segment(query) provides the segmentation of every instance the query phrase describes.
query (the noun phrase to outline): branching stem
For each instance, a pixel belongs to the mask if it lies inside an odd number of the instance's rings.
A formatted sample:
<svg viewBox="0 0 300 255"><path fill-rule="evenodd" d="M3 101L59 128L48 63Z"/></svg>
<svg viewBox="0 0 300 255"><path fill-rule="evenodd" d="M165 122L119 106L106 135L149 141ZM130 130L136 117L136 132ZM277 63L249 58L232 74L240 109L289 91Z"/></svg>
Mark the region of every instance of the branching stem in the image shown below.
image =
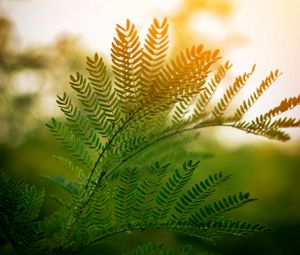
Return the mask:
<svg viewBox="0 0 300 255"><path fill-rule="evenodd" d="M86 191L88 187L94 173L101 159L104 155L104 154L110 146L115 138L123 129L133 118L137 113L139 111L137 111L133 113L122 125L114 134L110 140L108 142L104 148L99 155L92 169L90 174L86 185L85 187ZM106 175L104 171L104 175L102 173L101 176L102 176Z"/></svg>

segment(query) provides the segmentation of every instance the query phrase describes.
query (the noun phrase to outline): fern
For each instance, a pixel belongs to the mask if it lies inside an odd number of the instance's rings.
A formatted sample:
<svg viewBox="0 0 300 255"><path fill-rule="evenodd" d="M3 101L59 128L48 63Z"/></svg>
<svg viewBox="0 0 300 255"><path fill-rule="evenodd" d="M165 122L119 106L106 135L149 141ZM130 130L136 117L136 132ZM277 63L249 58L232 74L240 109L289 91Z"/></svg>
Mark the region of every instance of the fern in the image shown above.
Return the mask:
<svg viewBox="0 0 300 255"><path fill-rule="evenodd" d="M271 71L269 75L263 80L262 81L260 85L250 96L247 100L244 100L242 104L237 109L234 115L235 119L241 119L243 116L248 110L259 98L273 83L281 74L278 69L275 72Z"/></svg>
<svg viewBox="0 0 300 255"><path fill-rule="evenodd" d="M117 92L122 108L124 112L129 112L138 108L139 108L141 97L140 87L138 82L140 73L141 59L141 51L140 46L139 37L136 30L134 25L128 20L126 22L126 27L119 26L118 24L116 30L117 34L117 38L114 38L114 42L112 44L112 54L111 52L113 67L113 71L115 75L116 92Z"/></svg>
<svg viewBox="0 0 300 255"><path fill-rule="evenodd" d="M150 255L154 254L163 255L176 255L174 254L181 255L190 254L191 250L191 247L189 246L185 246L181 247L178 249L172 249L164 247L164 244L157 245L151 244L153 243L149 243L142 246L137 247L137 248L130 252L123 255Z"/></svg>
<svg viewBox="0 0 300 255"><path fill-rule="evenodd" d="M66 119L66 122L53 118L46 125L55 138L67 149L75 161L56 155L56 159L74 176L71 180L62 176L50 175L44 178L57 184L69 193L69 201L65 202L60 198L55 198L59 207L56 212L43 218L39 214L44 198L44 192L27 185L23 181L15 182L0 174L0 224L7 238L19 254L75 254L89 246L113 235L129 231L162 230L181 233L198 237L213 243L222 235L242 236L268 230L265 225L236 219L226 218L225 213L254 201L247 192L225 195L217 199L211 199L222 184L230 179L231 175L220 172L195 180L194 175L200 164L198 160L208 155L183 151L181 147L197 138L199 129L214 126L226 126L285 142L290 136L281 129L292 127L300 127L299 119L286 117L275 118L279 115L299 105L300 101L299 96L285 99L278 106L251 120L245 120L243 116L281 74L278 70L272 71L261 83L258 88L231 113L229 106L254 73L255 64L251 70L236 78L217 102L212 100L217 89L222 87L231 66L230 62L220 63L219 50L206 50L203 45L194 45L178 53L175 58L168 60L167 53L169 42L167 20L159 21L154 19L142 44L134 24L127 20L125 26L117 25L116 32L111 51L112 70L108 69L103 58L97 53L86 59L86 74L77 73L70 76L70 85L75 95L65 93L57 98L57 102ZM162 245L146 244L126 254L190 254L190 248L169 249Z"/></svg>
<svg viewBox="0 0 300 255"><path fill-rule="evenodd" d="M222 97L220 101L215 107L212 111L213 114L215 118L221 117L231 101L234 97L246 83L247 81L252 75L255 70L256 65L253 65L252 69L249 73L245 73L241 76L238 76L235 80L233 84L228 88Z"/></svg>
<svg viewBox="0 0 300 255"><path fill-rule="evenodd" d="M29 187L23 180L15 182L10 179L6 178L2 172L0 172L1 185L0 192L0 225L6 236L19 254L33 254L37 252L42 239L42 233L38 228L38 219L41 207L44 200L44 190L38 190L35 186Z"/></svg>

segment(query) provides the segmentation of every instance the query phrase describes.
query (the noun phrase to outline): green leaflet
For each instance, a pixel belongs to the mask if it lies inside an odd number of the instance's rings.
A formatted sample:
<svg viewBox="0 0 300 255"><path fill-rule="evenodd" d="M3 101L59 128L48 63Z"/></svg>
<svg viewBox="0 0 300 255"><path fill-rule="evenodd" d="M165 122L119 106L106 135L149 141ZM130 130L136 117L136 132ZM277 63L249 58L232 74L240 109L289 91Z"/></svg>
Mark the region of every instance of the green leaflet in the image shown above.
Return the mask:
<svg viewBox="0 0 300 255"><path fill-rule="evenodd" d="M59 141L71 154L75 159L83 165L90 166L90 168L93 164L92 156L89 152L89 150L86 146L65 124L60 122L53 118L52 117L52 122L47 124L46 124L49 129L53 134L55 139Z"/></svg>
<svg viewBox="0 0 300 255"><path fill-rule="evenodd" d="M192 160L184 163L181 170L176 169L174 173L170 176L168 180L162 187L158 192L158 195L155 200L157 205L155 212L155 218L162 219L167 217L174 201L176 201L178 196L181 192L187 183L191 180L193 173L197 166L199 162L193 163Z"/></svg>
<svg viewBox="0 0 300 255"><path fill-rule="evenodd" d="M0 226L17 252L21 254L37 254L39 250L39 243L41 242L43 234L38 228L39 223L38 219L41 207L44 201L44 196L45 194L43 190L39 190L34 186L30 187L22 180L15 182L5 177L1 170L0 177L0 184L1 182L0 191Z"/></svg>
<svg viewBox="0 0 300 255"><path fill-rule="evenodd" d="M211 195L215 192L217 187L229 179L231 175L225 175L221 172L210 176L202 181L196 184L184 194L180 197L178 202L176 203L175 210L173 217L178 221L184 220L189 218L195 208L199 208L200 205Z"/></svg>
<svg viewBox="0 0 300 255"><path fill-rule="evenodd" d="M132 251L124 254L122 255L186 255L191 254L191 247L189 246L184 246L177 249L171 249L164 246L166 245L162 244L157 245L150 243L148 243L144 245L138 247Z"/></svg>
<svg viewBox="0 0 300 255"><path fill-rule="evenodd" d="M76 106L74 106L70 98L64 93L62 97L58 96L58 98L57 102L63 113L67 116L67 120L69 121L69 126L72 130L82 141L82 142L90 147L90 149L94 149L98 152L102 146L102 145L96 132L93 128L90 127L88 118L84 115L81 112Z"/></svg>

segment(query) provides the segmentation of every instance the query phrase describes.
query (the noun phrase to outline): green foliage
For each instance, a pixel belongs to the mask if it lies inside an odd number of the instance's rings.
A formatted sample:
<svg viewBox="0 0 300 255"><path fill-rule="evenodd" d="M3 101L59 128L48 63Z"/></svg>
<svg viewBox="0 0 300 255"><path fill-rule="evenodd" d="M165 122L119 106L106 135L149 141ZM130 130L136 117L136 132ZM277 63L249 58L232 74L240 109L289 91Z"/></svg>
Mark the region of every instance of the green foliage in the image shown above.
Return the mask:
<svg viewBox="0 0 300 255"><path fill-rule="evenodd" d="M16 249L17 252L21 254L32 254L41 247L39 247L41 240L42 234L38 227L38 219L45 194L43 190L39 190L33 186L29 187L23 180L16 182L5 177L2 171L0 173L0 225L6 236L11 243Z"/></svg>
<svg viewBox="0 0 300 255"><path fill-rule="evenodd" d="M227 234L241 236L256 232L261 232L267 230L266 226L256 223L250 223L246 221L223 218L223 213L244 205L252 201L248 193L241 192L237 195L230 195L212 203L207 203L207 198L215 192L217 186L229 179L231 175L223 175L222 172L209 176L193 186L191 185L194 173L198 166L199 162L188 161L183 163L182 168L178 169L170 167L169 165L161 166L157 163L153 166L150 174L136 168L130 169L123 169L114 181L104 181L94 189L92 193L86 194L84 187L75 186L75 184L61 177L53 176L47 177L71 193L71 203L63 205L61 209L41 222L36 222L43 199L44 193L37 190L34 186L30 188L22 181L15 183L2 176L1 196L4 210L4 214L1 218L1 225L4 229L8 229L14 238L18 239L13 244L18 252L29 249L30 254L48 251L50 255L55 252L61 247L61 252L68 254L84 248L107 237L115 234L129 231L162 230L177 232L202 238L212 243L223 234ZM144 246L134 252L153 252L163 247L151 248ZM176 251L161 249L162 254L187 254L185 253L173 253ZM26 237L23 232L11 232L14 224L16 229L26 229ZM36 234L39 229L43 236ZM54 233L49 234L49 227ZM20 219L16 217L12 215L20 215ZM20 245L19 240L26 243ZM33 237L31 233L36 233ZM22 240L26 238L26 242Z"/></svg>
<svg viewBox="0 0 300 255"><path fill-rule="evenodd" d="M58 197L59 207L56 212L37 221L44 196L43 192L27 185L22 181L16 183L1 175L1 226L17 252L21 254L75 254L93 244L113 235L130 231L161 230L175 232L198 237L213 243L224 234L242 236L268 230L265 225L225 217L223 213L245 205L254 200L248 193L241 192L221 197L213 202L209 200L220 186L232 176L221 172L209 175L201 180L195 180L194 175L199 166L200 153L192 154L186 153L181 146L196 138L197 130L205 127L216 126L228 126L274 139L286 140L290 137L280 129L299 126L299 120L287 118L274 120L274 117L300 104L299 96L282 101L280 105L251 121L244 120L243 116L246 112L279 75L279 71L272 72L252 95L233 114L226 112L233 99L246 83L255 70L255 64L250 71L238 76L216 104L210 105L215 92L231 67L231 63L219 64L219 51L204 50L203 45L193 46L181 52L172 60L165 64L168 45L168 27L166 19L160 23L155 18L142 45L134 25L128 19L125 27L117 25L117 34L112 45L112 73L107 69L103 59L97 53L92 57L87 58L86 75L78 73L70 76L70 85L76 95L76 100L65 93L56 100L66 119L66 123L54 118L46 125L55 138L66 148L77 163L60 156L55 157L73 175L72 179L55 175L44 177L68 191L70 201L64 202ZM190 254L189 248L169 249L161 245L146 244L126 254Z"/></svg>
<svg viewBox="0 0 300 255"><path fill-rule="evenodd" d="M155 254L162 255L185 255L190 254L191 250L191 247L189 246L179 247L181 248L174 250L176 249L165 248L164 245L165 244L155 245L151 243L149 243L142 246L137 247L137 248L130 252L123 254L126 255L157 255Z"/></svg>

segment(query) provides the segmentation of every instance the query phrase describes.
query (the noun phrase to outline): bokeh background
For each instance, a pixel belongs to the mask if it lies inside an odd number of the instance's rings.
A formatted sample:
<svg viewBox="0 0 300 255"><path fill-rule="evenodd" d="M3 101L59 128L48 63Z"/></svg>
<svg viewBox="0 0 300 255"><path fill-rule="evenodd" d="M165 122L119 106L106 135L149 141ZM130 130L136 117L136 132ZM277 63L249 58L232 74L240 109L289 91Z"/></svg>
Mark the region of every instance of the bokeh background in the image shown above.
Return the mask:
<svg viewBox="0 0 300 255"><path fill-rule="evenodd" d="M135 23L143 36L154 17L159 18L167 17L171 25L171 49L170 56L180 48L203 42L208 48L220 48L225 59L230 59L234 65L231 73L232 77L249 69L253 63L257 63L257 70L255 76L241 93L241 97L246 95L272 70L278 68L284 73L280 78L259 102L252 108L247 117L254 116L279 103L283 97L298 95L300 91L300 1L295 0L164 0L21 0L0 0L0 168L13 178L25 177L27 182L45 187L48 193L54 192L55 188L41 179L40 175L52 173L60 174L63 170L50 155L66 153L51 137L43 124L52 116L60 114L55 104L55 96L68 89L68 75L84 68L85 57L96 51L108 59L116 22L123 25L127 17ZM197 240L189 240L180 236L168 236L168 242L191 242L200 249L204 247L212 251L224 254L298 254L300 250L298 243L300 239L300 129L290 130L292 140L286 143L272 141L227 128L217 128L203 131L200 140L189 145L194 150L206 150L213 153L214 157L202 162L201 169L204 175L212 171L224 170L233 173L234 179L223 189L224 193L241 190L251 192L259 201L233 212L234 216L256 220L272 226L276 231L246 239L226 238L214 248ZM135 233L109 240L101 246L109 250L109 254L118 253L118 248L126 249L142 241L142 235ZM165 234L147 233L147 237L161 242L167 238ZM300 108L289 111L289 116L300 117ZM0 251L9 251L10 247L4 246ZM118 242L120 246L114 247L113 242ZM44 209L51 211L51 206Z"/></svg>

